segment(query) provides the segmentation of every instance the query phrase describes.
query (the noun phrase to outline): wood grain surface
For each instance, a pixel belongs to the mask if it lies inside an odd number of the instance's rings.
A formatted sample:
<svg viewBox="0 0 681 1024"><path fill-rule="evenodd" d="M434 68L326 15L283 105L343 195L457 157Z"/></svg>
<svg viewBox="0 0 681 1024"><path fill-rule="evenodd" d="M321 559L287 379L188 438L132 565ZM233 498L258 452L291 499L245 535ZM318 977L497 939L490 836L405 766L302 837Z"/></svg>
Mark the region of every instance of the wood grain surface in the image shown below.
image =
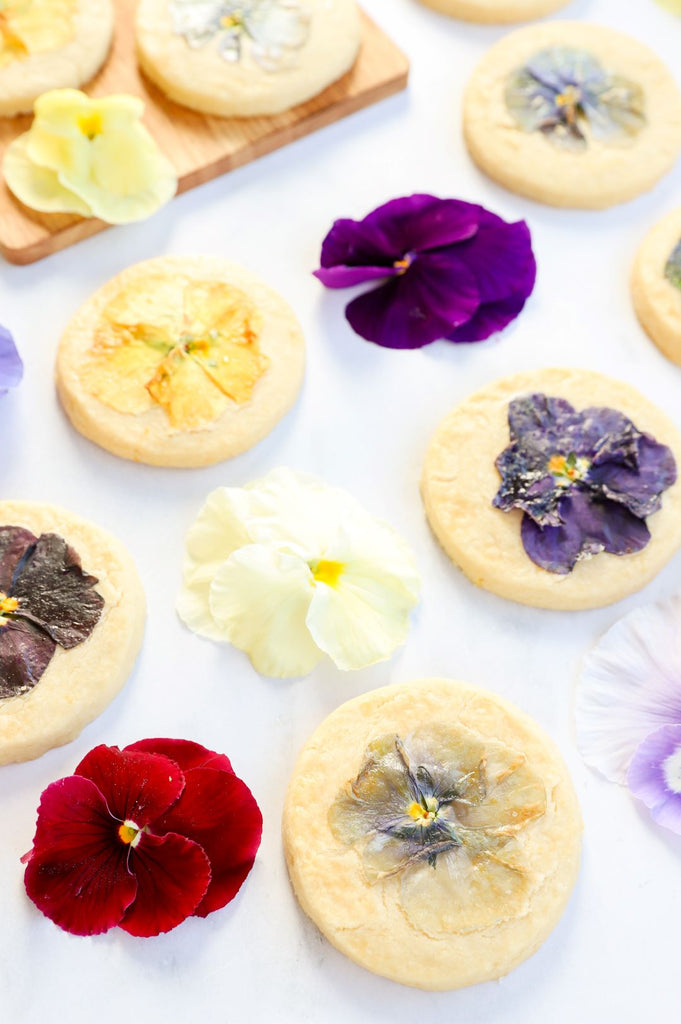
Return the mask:
<svg viewBox="0 0 681 1024"><path fill-rule="evenodd" d="M173 103L141 75L135 56L134 25L135 0L114 0L118 15L113 49L103 69L85 90L94 96L123 92L141 96L146 104L144 121L157 142L176 167L180 193L212 179L378 101L406 87L409 67L407 58L374 22L362 12L363 42L358 60L349 73L311 100L277 116L227 119L196 113ZM63 214L43 214L29 210L12 197L2 180L0 184L0 253L9 261L20 265L34 262L109 227L102 221ZM31 126L31 115L17 118L0 118L0 161L8 144Z"/></svg>

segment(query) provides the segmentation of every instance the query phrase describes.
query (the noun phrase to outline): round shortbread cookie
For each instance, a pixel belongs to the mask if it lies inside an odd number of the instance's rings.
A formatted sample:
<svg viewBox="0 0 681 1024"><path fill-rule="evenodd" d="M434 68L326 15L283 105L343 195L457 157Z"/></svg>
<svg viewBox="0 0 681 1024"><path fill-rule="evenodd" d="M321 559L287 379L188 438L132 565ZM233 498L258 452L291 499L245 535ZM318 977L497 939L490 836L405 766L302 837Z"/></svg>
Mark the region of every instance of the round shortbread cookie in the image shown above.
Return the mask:
<svg viewBox="0 0 681 1024"><path fill-rule="evenodd" d="M356 61L361 39L359 13L354 0L226 0L222 3L204 5L193 0L141 0L137 13L136 28L138 59L146 75L173 101L195 110L226 117L246 117L277 114L309 99L345 74Z"/></svg>
<svg viewBox="0 0 681 1024"><path fill-rule="evenodd" d="M74 426L92 441L121 457L154 465L181 467L206 466L246 451L268 434L294 403L303 381L306 348L299 322L288 304L254 274L219 257L168 257L146 261L128 268L97 291L70 321L62 337L57 358L57 387L63 405ZM236 377L216 385L215 379L233 366ZM236 311L222 308L232 300ZM223 314L233 319L222 324ZM154 399L147 385L156 388Z"/></svg>
<svg viewBox="0 0 681 1024"><path fill-rule="evenodd" d="M653 227L645 238L638 251L634 265L631 283L632 300L638 319L652 340L669 359L681 366L681 208L678 208Z"/></svg>
<svg viewBox="0 0 681 1024"><path fill-rule="evenodd" d="M485 54L470 79L464 95L464 136L471 156L481 170L510 190L554 206L597 209L624 202L651 188L671 168L681 148L681 94L671 74L653 51L618 31L581 22L552 21L518 30L503 38Z"/></svg>
<svg viewBox="0 0 681 1024"><path fill-rule="evenodd" d="M568 772L556 747L533 720L496 695L460 682L429 679L379 689L345 703L320 725L300 754L288 789L283 818L283 838L289 874L301 906L334 946L361 966L403 984L433 990L454 989L503 976L536 951L558 922L578 875L582 827L579 806ZM450 850L440 847L431 865L423 855L424 844L432 842L436 819L451 843ZM408 853L418 849L419 837L405 842L404 829L413 834L430 814L429 832L409 864ZM399 745L413 776L408 782Z"/></svg>
<svg viewBox="0 0 681 1024"><path fill-rule="evenodd" d="M114 30L114 13L111 0L10 0L0 11L0 116L11 116L31 112L36 99L46 91L62 88L78 88L92 79L104 62L109 52Z"/></svg>
<svg viewBox="0 0 681 1024"><path fill-rule="evenodd" d="M29 760L74 739L86 725L99 715L120 691L130 674L141 645L146 614L144 593L135 565L123 545L106 531L60 508L35 502L1 501L0 506L0 526L22 527L38 537L42 534L57 534L75 550L84 572L98 579L95 589L104 601L100 618L87 640L67 650L58 645L44 673L27 693L0 699L0 764Z"/></svg>
<svg viewBox="0 0 681 1024"><path fill-rule="evenodd" d="M670 448L681 473L681 436L667 416L629 385L591 371L553 368L521 373L498 380L462 402L439 425L427 450L421 486L426 511L432 530L447 554L472 582L503 597L535 607L565 610L589 609L613 603L642 588L662 569L681 545L681 478L662 494L662 508L646 519L652 538L641 551L620 556L603 552L578 562L566 576L547 571L532 562L521 543L522 510L502 511L491 505L501 481L494 461L509 444L508 409L512 399L536 392L568 400L578 412L589 407L612 407L631 419L636 427Z"/></svg>
<svg viewBox="0 0 681 1024"><path fill-rule="evenodd" d="M571 0L421 0L421 2L437 11L458 19L479 23L492 24L505 24L537 19L566 6Z"/></svg>

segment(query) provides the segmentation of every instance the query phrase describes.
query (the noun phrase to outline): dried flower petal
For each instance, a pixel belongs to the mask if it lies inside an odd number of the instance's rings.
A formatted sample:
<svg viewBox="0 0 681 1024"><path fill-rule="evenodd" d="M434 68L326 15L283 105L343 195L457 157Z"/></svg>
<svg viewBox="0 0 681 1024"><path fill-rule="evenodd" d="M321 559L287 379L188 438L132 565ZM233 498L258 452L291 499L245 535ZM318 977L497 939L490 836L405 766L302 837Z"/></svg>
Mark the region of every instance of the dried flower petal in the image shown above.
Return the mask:
<svg viewBox="0 0 681 1024"><path fill-rule="evenodd" d="M384 283L353 300L346 309L346 317L355 331L368 340L390 348L419 348L442 337L455 342L480 340L507 325L521 311L534 286L536 271L529 230L524 222L509 224L478 205L419 194L389 201L360 221L345 219L336 221L322 244L321 267L314 273L325 286L336 289L384 279Z"/></svg>
<svg viewBox="0 0 681 1024"><path fill-rule="evenodd" d="M23 377L23 364L15 345L12 334L0 324L0 395L17 386Z"/></svg>

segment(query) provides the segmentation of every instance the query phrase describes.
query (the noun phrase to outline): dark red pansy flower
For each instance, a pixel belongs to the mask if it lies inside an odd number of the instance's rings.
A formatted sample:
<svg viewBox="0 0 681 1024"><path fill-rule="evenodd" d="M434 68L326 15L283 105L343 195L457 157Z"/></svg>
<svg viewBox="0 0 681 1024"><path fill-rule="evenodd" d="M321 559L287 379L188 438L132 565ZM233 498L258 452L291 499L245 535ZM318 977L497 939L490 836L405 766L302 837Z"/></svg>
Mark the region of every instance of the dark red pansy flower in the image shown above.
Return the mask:
<svg viewBox="0 0 681 1024"><path fill-rule="evenodd" d="M251 869L261 840L262 815L247 785L234 774L228 758L187 740L147 739L122 748L99 745L83 759L72 776L54 782L42 793L32 851L24 857L26 893L41 911L64 930L77 935L97 935L117 925L135 936L151 936L171 930L191 914L203 917L232 901Z"/></svg>
<svg viewBox="0 0 681 1024"><path fill-rule="evenodd" d="M320 267L314 274L328 288L343 288L374 281L378 285L353 299L345 309L348 322L359 335L381 346L398 349L417 349L441 338L454 342L477 342L500 330L518 316L535 285L536 269L529 229L524 221L509 223L479 205L420 193L387 202L360 221L337 219L323 242Z"/></svg>

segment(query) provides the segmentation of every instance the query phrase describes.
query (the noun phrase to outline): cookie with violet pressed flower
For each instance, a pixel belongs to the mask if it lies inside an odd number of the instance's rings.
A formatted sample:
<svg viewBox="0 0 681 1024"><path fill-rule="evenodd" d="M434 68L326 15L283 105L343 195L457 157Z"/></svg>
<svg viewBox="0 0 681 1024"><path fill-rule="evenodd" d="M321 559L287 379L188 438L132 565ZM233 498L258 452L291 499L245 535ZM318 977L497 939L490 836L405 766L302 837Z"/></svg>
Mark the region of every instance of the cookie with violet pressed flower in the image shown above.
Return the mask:
<svg viewBox="0 0 681 1024"><path fill-rule="evenodd" d="M290 878L302 907L333 945L361 966L403 984L432 990L453 989L501 977L537 950L559 920L578 874L582 825L575 792L559 752L535 722L496 695L458 681L430 679L374 690L342 705L320 725L299 756L288 790L283 818L283 837Z"/></svg>
<svg viewBox="0 0 681 1024"><path fill-rule="evenodd" d="M553 206L598 209L626 201L648 190L671 168L681 149L681 94L671 73L652 51L636 40L614 30L580 22L552 21L514 31L494 45L482 58L467 85L464 98L464 135L471 157L486 174L510 190Z"/></svg>
<svg viewBox="0 0 681 1024"><path fill-rule="evenodd" d="M0 764L28 760L75 738L86 724L99 715L125 684L141 645L145 620L144 592L133 561L121 543L103 529L60 508L33 502L1 501L0 506Z"/></svg>
<svg viewBox="0 0 681 1024"><path fill-rule="evenodd" d="M354 0L216 0L210 4L196 0L140 0L137 11L136 32L138 60L145 73L170 99L191 109L226 117L246 117L278 114L317 95L353 67L361 42L359 12Z"/></svg>
<svg viewBox="0 0 681 1024"><path fill-rule="evenodd" d="M631 281L631 294L636 313L641 324L651 339L670 360L681 365L681 208L678 208L653 227L646 236L637 253Z"/></svg>
<svg viewBox="0 0 681 1024"><path fill-rule="evenodd" d="M186 467L209 465L245 451L267 435L293 404L303 381L305 346L300 325L288 304L254 274L219 257L166 257L132 265L97 291L73 317L62 336L57 359L57 387L63 405L74 426L93 442L121 457L154 465Z"/></svg>
<svg viewBox="0 0 681 1024"><path fill-rule="evenodd" d="M421 0L421 2L437 11L455 18L473 22L491 24L504 24L539 18L566 6L571 0Z"/></svg>
<svg viewBox="0 0 681 1024"><path fill-rule="evenodd" d="M554 368L521 373L495 381L457 406L438 426L427 450L421 486L426 512L433 532L450 558L474 583L501 596L528 605L564 610L594 608L612 603L644 587L664 566L681 545L681 436L667 416L630 385L590 371Z"/></svg>
<svg viewBox="0 0 681 1024"><path fill-rule="evenodd" d="M114 13L111 0L4 0L0 5L0 117L32 112L34 101L44 92L59 88L77 88L90 80L105 62L111 43L114 27Z"/></svg>

